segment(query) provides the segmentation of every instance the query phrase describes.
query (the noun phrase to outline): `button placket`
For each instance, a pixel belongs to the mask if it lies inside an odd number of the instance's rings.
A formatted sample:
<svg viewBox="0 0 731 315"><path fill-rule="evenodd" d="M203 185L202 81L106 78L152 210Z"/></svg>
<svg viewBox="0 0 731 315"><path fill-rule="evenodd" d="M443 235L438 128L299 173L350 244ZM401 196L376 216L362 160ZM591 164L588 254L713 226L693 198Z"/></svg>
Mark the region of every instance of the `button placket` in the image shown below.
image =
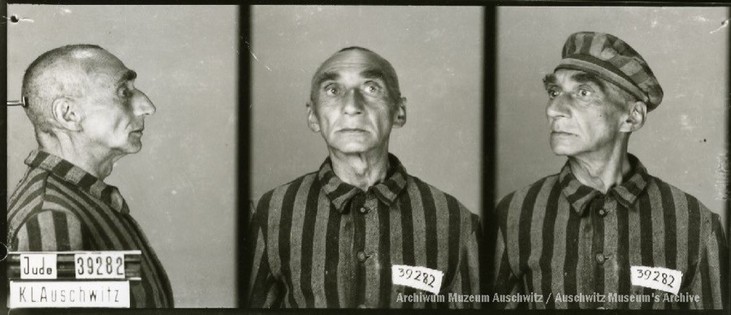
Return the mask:
<svg viewBox="0 0 731 315"><path fill-rule="evenodd" d="M602 265L607 259L607 257L602 253L598 253L595 255L595 259L598 264Z"/></svg>
<svg viewBox="0 0 731 315"><path fill-rule="evenodd" d="M378 201L373 193L369 191L365 194L365 198L358 210L359 213L364 215L370 213L376 206L378 202Z"/></svg>
<svg viewBox="0 0 731 315"><path fill-rule="evenodd" d="M370 190L363 194L361 202L356 209L357 213L358 221L362 223L362 236L361 234L362 243L356 244L356 249L355 260L359 266L358 279L359 285L363 283L369 275L379 274L378 259L377 235L374 240L374 227L378 228L378 200L375 194ZM378 295L366 290L357 293L355 303L359 308L364 307L371 307L378 304Z"/></svg>
<svg viewBox="0 0 731 315"><path fill-rule="evenodd" d="M614 193L610 193L608 198L605 199L601 209L598 212L599 215L604 218L605 217L615 210L617 206L617 201L616 201Z"/></svg>
<svg viewBox="0 0 731 315"><path fill-rule="evenodd" d="M606 213L604 209L605 200L604 196L599 196L592 200L589 206L590 208L592 217L596 217L595 216L596 213L599 217L603 217Z"/></svg>

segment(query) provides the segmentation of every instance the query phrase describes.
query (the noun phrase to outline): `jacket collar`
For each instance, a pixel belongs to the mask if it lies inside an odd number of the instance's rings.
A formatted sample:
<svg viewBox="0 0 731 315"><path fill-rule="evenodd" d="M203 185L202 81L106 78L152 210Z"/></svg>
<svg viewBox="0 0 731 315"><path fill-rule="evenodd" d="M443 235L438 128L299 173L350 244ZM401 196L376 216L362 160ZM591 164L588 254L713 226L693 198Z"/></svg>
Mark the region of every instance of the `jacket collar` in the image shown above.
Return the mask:
<svg viewBox="0 0 731 315"><path fill-rule="evenodd" d="M70 162L50 153L38 150L33 150L24 162L32 168L39 168L49 172L53 176L61 180L71 184L105 203L115 210L122 213L129 213L128 207L124 199L116 187L106 184L93 175L76 166Z"/></svg>
<svg viewBox="0 0 731 315"><path fill-rule="evenodd" d="M317 177L321 185L322 189L335 207L341 213L345 211L346 206L353 197L360 193L367 193L359 188L346 183L336 176L332 168L331 159L328 157L321 166L318 172ZM389 161L390 165L387 177L385 180L369 188L368 191L372 193L380 200L384 203L389 206L395 201L397 197L406 187L408 175L405 169L399 160L393 155L389 153Z"/></svg>
<svg viewBox="0 0 731 315"><path fill-rule="evenodd" d="M624 207L629 208L637 199L647 186L650 176L641 162L633 154L628 154L631 169L629 177L621 184L613 187L607 192L606 196L612 196ZM579 215L583 215L586 210L588 202L598 196L602 195L602 193L578 181L572 172L568 160L563 167L559 175L559 182L562 188L562 192L574 209Z"/></svg>

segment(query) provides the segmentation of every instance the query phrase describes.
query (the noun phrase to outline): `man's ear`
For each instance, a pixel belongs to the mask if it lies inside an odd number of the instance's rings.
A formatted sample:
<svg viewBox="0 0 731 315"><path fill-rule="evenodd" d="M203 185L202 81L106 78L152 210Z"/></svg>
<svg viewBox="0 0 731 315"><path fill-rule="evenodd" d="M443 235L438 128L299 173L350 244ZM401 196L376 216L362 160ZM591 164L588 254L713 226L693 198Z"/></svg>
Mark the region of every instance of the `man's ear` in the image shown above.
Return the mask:
<svg viewBox="0 0 731 315"><path fill-rule="evenodd" d="M68 130L77 131L81 130L82 113L79 112L77 104L65 97L58 97L52 101L52 113L55 123L61 127Z"/></svg>
<svg viewBox="0 0 731 315"><path fill-rule="evenodd" d="M406 108L407 100L405 97L401 97L401 98L397 106L396 116L394 121L394 125L393 126L397 128L401 127L406 123L407 119L407 113Z"/></svg>
<svg viewBox="0 0 731 315"><path fill-rule="evenodd" d="M646 120L647 112L647 107L645 103L641 101L635 101L629 104L629 111L626 120L622 123L620 127L620 131L625 132L633 132L639 130L644 124Z"/></svg>
<svg viewBox="0 0 731 315"><path fill-rule="evenodd" d="M314 110L311 101L306 102L307 114L307 118L308 126L314 133L320 132L319 120L314 112Z"/></svg>

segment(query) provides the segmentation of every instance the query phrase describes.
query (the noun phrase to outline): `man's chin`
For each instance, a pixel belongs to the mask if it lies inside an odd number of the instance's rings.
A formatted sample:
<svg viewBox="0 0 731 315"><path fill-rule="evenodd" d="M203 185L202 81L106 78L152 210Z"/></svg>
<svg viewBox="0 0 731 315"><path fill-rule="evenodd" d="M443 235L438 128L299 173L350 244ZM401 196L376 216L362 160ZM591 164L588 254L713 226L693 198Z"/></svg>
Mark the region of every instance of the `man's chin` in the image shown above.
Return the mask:
<svg viewBox="0 0 731 315"><path fill-rule="evenodd" d="M576 151L564 146L556 145L552 145L551 148L554 154L558 156L570 156Z"/></svg>
<svg viewBox="0 0 731 315"><path fill-rule="evenodd" d="M373 147L365 144L363 143L347 143L349 144L338 145L331 147L333 148L337 151L338 151L345 154L358 154L365 153L373 149Z"/></svg>
<svg viewBox="0 0 731 315"><path fill-rule="evenodd" d="M120 149L120 151L122 151L127 154L134 154L140 152L142 148L142 144L140 143L132 143L134 144L129 144L126 146Z"/></svg>

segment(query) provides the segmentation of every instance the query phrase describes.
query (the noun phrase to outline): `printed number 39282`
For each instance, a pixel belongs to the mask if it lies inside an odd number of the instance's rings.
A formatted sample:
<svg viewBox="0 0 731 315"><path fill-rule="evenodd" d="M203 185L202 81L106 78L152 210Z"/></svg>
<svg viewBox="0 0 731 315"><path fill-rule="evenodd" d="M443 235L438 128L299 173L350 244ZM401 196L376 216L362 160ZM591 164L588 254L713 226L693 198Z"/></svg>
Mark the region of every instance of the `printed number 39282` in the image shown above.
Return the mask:
<svg viewBox="0 0 731 315"><path fill-rule="evenodd" d="M98 256L94 257L78 257L76 263L77 269L77 273L81 275L95 275L99 276L110 275L124 275L124 259L118 256L114 262L113 257L107 256L105 257Z"/></svg>
<svg viewBox="0 0 731 315"><path fill-rule="evenodd" d="M670 287L673 288L672 284L674 283L675 277L669 274L655 270L656 271L644 269L638 269L638 279L650 280L656 282L661 283Z"/></svg>
<svg viewBox="0 0 731 315"><path fill-rule="evenodd" d="M412 279L415 281L419 281L430 287L434 287L433 285L436 279L434 275L418 270L407 269L403 268L398 268L398 277L408 280Z"/></svg>

